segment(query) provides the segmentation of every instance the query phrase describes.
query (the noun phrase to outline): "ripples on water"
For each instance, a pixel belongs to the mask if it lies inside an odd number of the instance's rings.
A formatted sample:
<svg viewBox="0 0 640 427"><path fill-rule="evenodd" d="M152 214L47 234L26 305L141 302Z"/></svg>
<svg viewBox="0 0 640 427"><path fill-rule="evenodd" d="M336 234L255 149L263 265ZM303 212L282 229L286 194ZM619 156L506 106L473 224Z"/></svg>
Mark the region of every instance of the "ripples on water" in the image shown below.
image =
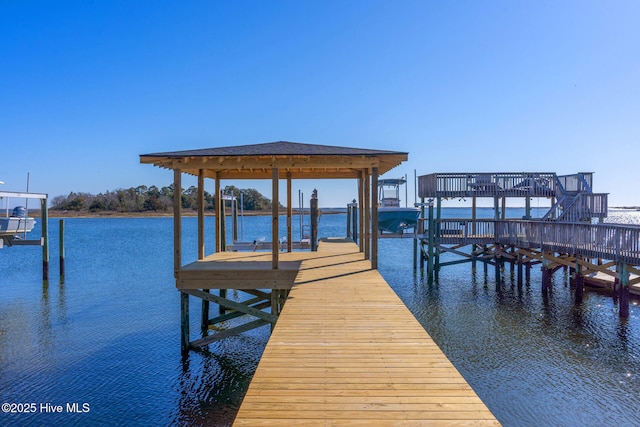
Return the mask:
<svg viewBox="0 0 640 427"><path fill-rule="evenodd" d="M7 248L0 250L0 394L1 402L66 404L71 402L90 403L89 414L0 414L0 425L147 425L230 426L270 334L267 326L210 346L208 353L191 353L184 362L179 355L179 298L172 275L172 223L170 218L130 219L66 219L66 284L57 283L57 220L50 220L52 282L44 287L40 279L41 248ZM573 304L567 276L561 270L554 275L553 292L546 301L541 297L539 269L532 269L531 282L519 288L507 265L503 282L497 286L493 267L485 274L481 263L473 275L469 263L442 268L438 284L432 285L413 275L411 259L412 240L380 240L380 271L427 330L504 425L640 425L636 402L640 393L640 323L637 306L632 306L629 320L619 320L612 298L588 292L581 307ZM269 234L270 217L245 217L246 241ZM344 235L345 215L326 215L321 218L321 236ZM195 218L185 218L184 263L196 258ZM191 337L199 330L199 304L191 299Z"/></svg>

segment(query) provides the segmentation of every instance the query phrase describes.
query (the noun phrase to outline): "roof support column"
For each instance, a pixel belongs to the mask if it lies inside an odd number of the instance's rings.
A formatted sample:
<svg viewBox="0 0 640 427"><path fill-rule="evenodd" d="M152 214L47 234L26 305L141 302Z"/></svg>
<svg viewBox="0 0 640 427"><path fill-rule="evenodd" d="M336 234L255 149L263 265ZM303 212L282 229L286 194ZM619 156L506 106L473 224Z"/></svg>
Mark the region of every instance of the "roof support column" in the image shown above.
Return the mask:
<svg viewBox="0 0 640 427"><path fill-rule="evenodd" d="M221 186L220 181L219 174L220 173L216 172L215 177L215 201L214 199L215 207L215 232L216 236L215 243L216 241L215 248L216 253L221 252L222 233L221 208L222 204L221 191Z"/></svg>
<svg viewBox="0 0 640 427"><path fill-rule="evenodd" d="M173 202L174 224L174 273L181 268L181 195L181 171L178 169L174 169L174 198Z"/></svg>
<svg viewBox="0 0 640 427"><path fill-rule="evenodd" d="M365 210L364 199L364 177L364 171L360 170L358 178L358 195L359 217L359 248L360 252L364 252L364 241L365 237L364 230L364 214Z"/></svg>
<svg viewBox="0 0 640 427"><path fill-rule="evenodd" d="M287 251L292 253L292 176L291 172L287 172Z"/></svg>
<svg viewBox="0 0 640 427"><path fill-rule="evenodd" d="M371 261L372 269L378 269L378 208L377 197L372 197L372 209L371 213L372 229L371 252ZM378 167L372 167L371 191L372 195L377 194L378 172Z"/></svg>
<svg viewBox="0 0 640 427"><path fill-rule="evenodd" d="M279 244L278 246L279 233L278 224L279 226L278 216L279 212L278 207L279 203L278 188L279 169L275 167L272 170L272 269L276 271L279 267Z"/></svg>
<svg viewBox="0 0 640 427"><path fill-rule="evenodd" d="M205 255L205 244L204 221L204 212L205 208L204 203L204 170L199 168L198 177L197 210L198 217L197 226L198 250L198 260L204 259ZM201 330L208 330L209 312L209 301L202 299L201 318ZM209 293L209 289L203 289L203 291ZM188 298L188 294L187 296L184 298Z"/></svg>
<svg viewBox="0 0 640 427"><path fill-rule="evenodd" d="M174 276L177 277L177 272L181 267L181 246L182 242L181 235L181 201L182 197L181 178L181 171L178 169L174 169L173 193L174 235ZM190 337L189 326L189 295L182 292L180 293L181 309L181 350L183 355L187 354L189 349L189 341Z"/></svg>
<svg viewBox="0 0 640 427"><path fill-rule="evenodd" d="M362 234L364 241L364 253L365 259L370 259L370 239L371 235L370 230L370 205L371 207L370 181L369 170L365 168L364 173L364 203L362 208L364 216L364 234Z"/></svg>
<svg viewBox="0 0 640 427"><path fill-rule="evenodd" d="M205 254L204 221L204 212L205 208L204 203L204 170L199 168L198 179L198 191L197 196L198 218L198 259L200 260L204 258Z"/></svg>

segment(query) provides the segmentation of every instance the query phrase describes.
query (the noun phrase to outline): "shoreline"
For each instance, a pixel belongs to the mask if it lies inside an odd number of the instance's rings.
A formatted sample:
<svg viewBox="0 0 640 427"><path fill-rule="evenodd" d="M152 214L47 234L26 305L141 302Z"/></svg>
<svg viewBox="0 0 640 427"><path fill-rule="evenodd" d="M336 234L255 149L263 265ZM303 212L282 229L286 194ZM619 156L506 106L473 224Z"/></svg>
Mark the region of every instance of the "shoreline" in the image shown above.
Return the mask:
<svg viewBox="0 0 640 427"><path fill-rule="evenodd" d="M81 211L77 212L69 211L49 210L48 213L49 218L128 218L173 217L173 212L159 212L155 211L151 212L97 212ZM269 216L272 214L271 210L260 210L258 211L244 211L243 216ZM319 208L322 215L333 214L346 213L346 210L342 212L335 211L336 208ZM182 210L182 217L197 217L197 211L191 210ZM39 209L29 213L33 218L41 218ZM214 211L206 211L204 217L215 217ZM279 209L279 215L287 215L287 209ZM292 209L292 215L298 215L301 213L296 209ZM306 209L303 211L304 215L309 215L309 210ZM231 212L227 210L226 216L231 216Z"/></svg>
<svg viewBox="0 0 640 427"><path fill-rule="evenodd" d="M173 217L173 211L161 212L156 211L138 212L117 212L113 211L99 212L90 212L87 210L77 211L64 211L49 209L48 212L50 218L116 218ZM324 207L319 208L321 215L332 214L346 213L346 209L341 211L334 207ZM258 211L244 211L243 216L271 216L271 210L260 210ZM617 207L609 207L609 209L616 209L632 211L640 211L640 206L625 206ZM197 216L197 211L193 210L182 210L182 216L187 217L192 217ZM29 209L29 215L35 218L41 218L40 209ZM214 211L206 211L205 216L215 217ZM286 215L286 208L279 210L279 215ZM299 215L299 210L294 208L292 211L294 215ZM309 215L309 209L305 208L303 214ZM225 216L231 216L230 212Z"/></svg>

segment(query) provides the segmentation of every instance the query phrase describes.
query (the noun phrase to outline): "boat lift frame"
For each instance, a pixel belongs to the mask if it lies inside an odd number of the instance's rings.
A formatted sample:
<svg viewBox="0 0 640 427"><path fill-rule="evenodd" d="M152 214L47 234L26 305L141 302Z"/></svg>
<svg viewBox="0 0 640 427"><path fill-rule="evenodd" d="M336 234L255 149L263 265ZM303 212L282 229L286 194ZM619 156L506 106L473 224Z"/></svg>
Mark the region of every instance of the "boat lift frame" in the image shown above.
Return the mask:
<svg viewBox="0 0 640 427"><path fill-rule="evenodd" d="M48 280L49 276L49 250L48 227L48 195L43 193L16 192L6 191L0 191L0 199L7 199L7 205L10 198L25 199L39 199L41 204L41 235L40 239L23 240L12 239L10 246L18 246L33 245L42 247L43 280ZM0 248L3 248L4 244L4 239L0 239Z"/></svg>

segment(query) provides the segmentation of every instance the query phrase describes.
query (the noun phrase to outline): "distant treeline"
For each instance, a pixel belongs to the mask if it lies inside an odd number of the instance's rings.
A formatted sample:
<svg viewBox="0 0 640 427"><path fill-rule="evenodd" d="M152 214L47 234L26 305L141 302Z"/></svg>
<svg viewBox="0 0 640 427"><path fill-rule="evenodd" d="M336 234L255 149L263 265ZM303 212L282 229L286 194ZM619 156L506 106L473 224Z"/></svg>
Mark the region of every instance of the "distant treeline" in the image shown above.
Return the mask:
<svg viewBox="0 0 640 427"><path fill-rule="evenodd" d="M174 184L166 187L159 188L155 186L148 187L143 185L126 189L120 189L96 195L85 193L78 193L72 192L66 196L57 196L52 199L51 209L58 210L87 211L95 213L104 212L162 212L173 209ZM240 189L234 186L226 186L223 191L224 195L237 196L239 208L242 200L242 209L250 211L271 209L271 200L265 197L255 189ZM182 193L181 202L183 209L197 209L197 187L192 186L187 189L183 189ZM214 196L204 191L205 210L215 210L215 204Z"/></svg>

